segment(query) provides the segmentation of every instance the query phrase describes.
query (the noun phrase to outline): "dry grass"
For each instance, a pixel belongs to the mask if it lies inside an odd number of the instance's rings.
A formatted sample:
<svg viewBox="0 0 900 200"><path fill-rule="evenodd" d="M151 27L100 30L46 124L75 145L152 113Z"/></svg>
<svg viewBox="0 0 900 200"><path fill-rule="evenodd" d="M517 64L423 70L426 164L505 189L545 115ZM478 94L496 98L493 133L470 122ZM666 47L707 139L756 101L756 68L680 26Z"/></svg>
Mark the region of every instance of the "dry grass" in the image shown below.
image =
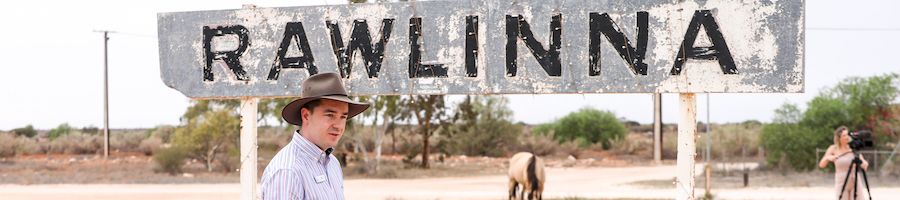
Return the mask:
<svg viewBox="0 0 900 200"><path fill-rule="evenodd" d="M150 184L173 183L239 183L239 173L207 173L205 168L201 162L194 162L188 161L184 168L184 173L190 173L194 177L185 177L180 174L176 176L172 176L165 173L155 173L153 169L155 166L151 158L140 153L119 153L113 152L109 160L97 155L68 155L60 154L19 156L0 163L0 184Z"/></svg>
<svg viewBox="0 0 900 200"><path fill-rule="evenodd" d="M631 133L620 139L612 141L610 150L617 154L631 155L646 156L652 156L653 145L652 136L648 137L643 134L635 133Z"/></svg>
<svg viewBox="0 0 900 200"><path fill-rule="evenodd" d="M507 165L507 158L475 157L456 156L447 158L442 162L440 157L433 155L433 161L430 165L431 169L423 169L418 167L419 160L417 159L410 163L403 163L403 156L395 155L384 156L378 171L369 175L364 168L362 161L355 161L348 164L344 171L345 178L351 179L360 178L395 178L404 179L415 178L473 176L484 175L495 175L505 173Z"/></svg>
<svg viewBox="0 0 900 200"><path fill-rule="evenodd" d="M102 149L103 141L102 137L98 135L92 135L84 134L77 132L67 134L50 141L49 153L79 154L92 154L96 153Z"/></svg>
<svg viewBox="0 0 900 200"><path fill-rule="evenodd" d="M4 158L11 157L16 155L17 142L15 140L15 135L11 133L0 133L0 158Z"/></svg>
<svg viewBox="0 0 900 200"><path fill-rule="evenodd" d="M110 146L111 150L115 150L123 152L144 152L140 149L142 141L143 141L149 138L149 134L145 132L141 131L134 132L128 131L130 132L120 132L113 134L112 132L110 135Z"/></svg>

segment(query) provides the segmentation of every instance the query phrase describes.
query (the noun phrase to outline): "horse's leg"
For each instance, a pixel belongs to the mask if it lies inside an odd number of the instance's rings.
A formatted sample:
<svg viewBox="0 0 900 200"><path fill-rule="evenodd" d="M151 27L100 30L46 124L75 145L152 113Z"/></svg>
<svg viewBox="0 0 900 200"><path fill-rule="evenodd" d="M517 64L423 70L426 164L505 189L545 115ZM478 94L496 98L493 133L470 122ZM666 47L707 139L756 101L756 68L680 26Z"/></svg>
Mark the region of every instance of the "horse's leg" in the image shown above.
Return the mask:
<svg viewBox="0 0 900 200"><path fill-rule="evenodd" d="M526 199L526 192L528 189L526 185L527 184L522 184L522 188L520 192L519 199L523 199L522 200Z"/></svg>
<svg viewBox="0 0 900 200"><path fill-rule="evenodd" d="M517 182L512 178L510 178L508 186L509 198L509 200L511 200L515 199L516 195L516 190L518 186Z"/></svg>
<svg viewBox="0 0 900 200"><path fill-rule="evenodd" d="M535 193L533 185L528 191L528 195L527 199L530 200L534 200L535 198Z"/></svg>

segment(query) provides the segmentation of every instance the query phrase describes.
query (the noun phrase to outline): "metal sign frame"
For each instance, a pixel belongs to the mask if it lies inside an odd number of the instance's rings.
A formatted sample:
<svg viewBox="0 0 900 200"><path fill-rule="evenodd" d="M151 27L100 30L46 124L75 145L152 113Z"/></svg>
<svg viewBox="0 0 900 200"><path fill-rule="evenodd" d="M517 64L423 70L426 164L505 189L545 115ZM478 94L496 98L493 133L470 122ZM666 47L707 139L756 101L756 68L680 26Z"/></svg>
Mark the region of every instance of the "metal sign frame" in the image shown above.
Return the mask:
<svg viewBox="0 0 900 200"><path fill-rule="evenodd" d="M570 0L498 1L461 0L371 4L365 4L162 13L158 14L161 73L165 83L192 98L282 97L299 95L299 84L312 73L341 72L352 95L447 94L546 94L569 93L680 93L684 92L771 93L803 92L804 21L802 1L611 1Z"/></svg>

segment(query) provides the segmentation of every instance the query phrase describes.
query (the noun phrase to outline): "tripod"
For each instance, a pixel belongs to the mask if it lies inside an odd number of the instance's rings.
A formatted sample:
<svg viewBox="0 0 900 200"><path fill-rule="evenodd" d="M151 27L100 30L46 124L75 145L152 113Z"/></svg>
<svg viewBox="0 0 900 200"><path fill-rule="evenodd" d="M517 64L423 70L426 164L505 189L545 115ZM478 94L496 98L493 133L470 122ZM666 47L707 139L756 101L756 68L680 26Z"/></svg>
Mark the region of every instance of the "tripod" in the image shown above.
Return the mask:
<svg viewBox="0 0 900 200"><path fill-rule="evenodd" d="M862 164L862 160L859 157L859 153L854 150L854 158L851 163L846 174L845 179L842 185L839 197L838 199L841 200L844 193L845 193L849 178L850 178L851 172L857 172L853 174L854 176L853 189L852 191L854 200L857 199L858 195L857 190L858 174L861 172L863 176L864 183L870 200L872 199L868 181L867 180L867 176L865 170L862 170L860 166Z"/></svg>

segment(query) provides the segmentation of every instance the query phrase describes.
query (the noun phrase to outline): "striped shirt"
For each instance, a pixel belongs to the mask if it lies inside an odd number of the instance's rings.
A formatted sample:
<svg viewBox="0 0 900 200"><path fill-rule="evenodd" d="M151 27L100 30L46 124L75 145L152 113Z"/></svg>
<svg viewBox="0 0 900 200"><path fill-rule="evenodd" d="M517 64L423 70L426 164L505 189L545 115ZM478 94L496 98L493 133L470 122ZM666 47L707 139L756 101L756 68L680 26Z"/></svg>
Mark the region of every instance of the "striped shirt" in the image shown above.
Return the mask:
<svg viewBox="0 0 900 200"><path fill-rule="evenodd" d="M330 154L334 148L329 148L324 151L305 138L298 131L292 136L292 141L278 152L268 164L262 176L261 196L263 200L321 200L344 199L342 170L336 157Z"/></svg>

